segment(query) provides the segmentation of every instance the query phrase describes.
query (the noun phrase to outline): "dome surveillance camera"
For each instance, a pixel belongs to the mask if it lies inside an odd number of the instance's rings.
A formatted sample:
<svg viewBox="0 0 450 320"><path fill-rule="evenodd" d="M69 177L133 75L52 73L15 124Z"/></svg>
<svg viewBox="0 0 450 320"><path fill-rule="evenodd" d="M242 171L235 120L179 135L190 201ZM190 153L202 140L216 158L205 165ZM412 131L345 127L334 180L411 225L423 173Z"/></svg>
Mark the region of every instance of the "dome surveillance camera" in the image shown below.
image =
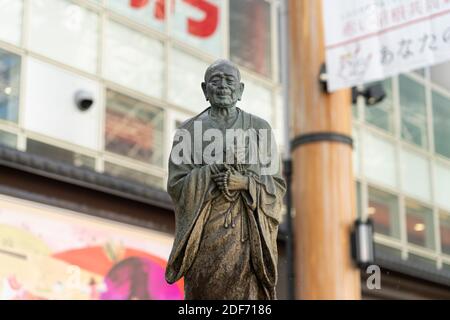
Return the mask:
<svg viewBox="0 0 450 320"><path fill-rule="evenodd" d="M79 90L75 93L74 98L74 100L76 105L81 111L85 111L87 110L92 106L94 102L94 98L92 93L84 90Z"/></svg>

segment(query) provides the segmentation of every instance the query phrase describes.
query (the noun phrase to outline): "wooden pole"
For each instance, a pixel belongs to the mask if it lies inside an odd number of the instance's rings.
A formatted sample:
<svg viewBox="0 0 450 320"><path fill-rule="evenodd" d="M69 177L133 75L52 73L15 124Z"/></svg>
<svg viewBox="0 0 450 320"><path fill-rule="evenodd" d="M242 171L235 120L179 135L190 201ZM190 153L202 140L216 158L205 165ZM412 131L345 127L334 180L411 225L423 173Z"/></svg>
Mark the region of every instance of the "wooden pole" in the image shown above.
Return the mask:
<svg viewBox="0 0 450 320"><path fill-rule="evenodd" d="M331 94L323 93L318 78L321 65L325 61L324 34L322 19L322 0L289 0L290 62L290 93L295 141L303 141L292 150L293 164L293 196L296 215L294 223L295 243L296 297L300 299L360 299L361 295L359 270L353 265L351 254L350 233L356 217L355 200L355 188L352 167L352 146L341 141L330 141L330 132L340 137L351 137L351 90L342 90ZM316 138L316 142L305 142L305 135Z"/></svg>

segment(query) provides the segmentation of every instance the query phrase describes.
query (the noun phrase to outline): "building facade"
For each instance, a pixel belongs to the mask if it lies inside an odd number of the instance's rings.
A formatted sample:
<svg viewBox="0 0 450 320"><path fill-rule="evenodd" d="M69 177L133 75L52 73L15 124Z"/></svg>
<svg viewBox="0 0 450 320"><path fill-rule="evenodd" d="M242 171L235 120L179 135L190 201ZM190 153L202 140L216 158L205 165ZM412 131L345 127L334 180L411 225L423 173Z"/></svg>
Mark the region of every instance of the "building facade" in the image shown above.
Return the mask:
<svg viewBox="0 0 450 320"><path fill-rule="evenodd" d="M281 133L284 126L279 42L280 2L275 0L0 0L0 184L0 298L178 299L183 297L182 283L172 286L165 285L163 272L174 234L173 210L165 188L168 157L177 125L208 107L200 88L207 65L219 58L228 58L240 67L245 88L241 108L265 119L273 126L281 150L286 143ZM449 63L383 81L388 98L376 106L366 107L362 98L354 106L354 169L357 186L359 215L374 220L377 260L384 271L381 291L362 289L366 298L448 297L450 284L450 99ZM281 227L279 297L287 299L286 256ZM93 104L84 106L75 98L85 94ZM362 271L362 282L368 276Z"/></svg>
<svg viewBox="0 0 450 320"><path fill-rule="evenodd" d="M218 58L227 58L239 65L246 86L242 108L267 120L275 127L280 127L282 115L277 36L278 20L278 1L194 0L38 0L0 1L0 138L2 149L1 239L0 258L1 298L82 298L177 299L183 297L182 282L170 287L164 281L164 270L173 239L174 227L172 207L165 190L167 163L174 132L178 124L208 107L200 87L206 67Z"/></svg>
<svg viewBox="0 0 450 320"><path fill-rule="evenodd" d="M388 96L383 102L373 107L365 107L363 99L353 106L354 137L356 144L354 155L354 170L357 182L358 213L363 219L370 218L374 221L375 233L376 251L388 264L405 273L448 285L450 273L449 246L450 227L449 223L450 195L449 191L450 177L450 118L449 114L450 102L450 63L446 63L391 78L381 82Z"/></svg>

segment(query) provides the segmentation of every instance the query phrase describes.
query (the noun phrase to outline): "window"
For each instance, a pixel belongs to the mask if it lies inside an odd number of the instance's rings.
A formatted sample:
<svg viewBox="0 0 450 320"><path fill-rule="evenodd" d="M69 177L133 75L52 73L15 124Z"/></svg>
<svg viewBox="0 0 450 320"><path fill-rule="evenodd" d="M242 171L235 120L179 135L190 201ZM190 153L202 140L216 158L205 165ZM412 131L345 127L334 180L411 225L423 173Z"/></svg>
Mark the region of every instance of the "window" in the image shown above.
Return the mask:
<svg viewBox="0 0 450 320"><path fill-rule="evenodd" d="M245 85L243 94L242 98L242 102L237 102L237 107L238 107L245 111L256 115L267 121L274 127L272 119L272 91L268 88L258 83L258 82L243 78L242 81Z"/></svg>
<svg viewBox="0 0 450 320"><path fill-rule="evenodd" d="M441 247L442 253L449 255L450 255L450 214L442 212L441 211L440 218L440 234L441 240L440 238L441 243Z"/></svg>
<svg viewBox="0 0 450 320"><path fill-rule="evenodd" d="M27 58L26 63L27 76L25 85L24 122L25 129L76 145L96 150L100 150L100 119L102 102L100 92L100 83L96 81L86 78L33 58ZM80 90L88 92L92 95L93 103L89 109L82 111L78 108L74 100L75 94Z"/></svg>
<svg viewBox="0 0 450 320"><path fill-rule="evenodd" d="M401 251L398 249L393 248L383 245L376 243L375 244L375 250L374 250L377 257L380 256L389 256L387 257L391 258L395 257L397 259L401 259Z"/></svg>
<svg viewBox="0 0 450 320"><path fill-rule="evenodd" d="M110 175L116 177L133 182L137 182L141 184L154 186L155 187L161 188L163 183L162 179L145 173L141 171L135 170L108 162L105 162L105 173Z"/></svg>
<svg viewBox="0 0 450 320"><path fill-rule="evenodd" d="M399 77L400 103L402 118L402 138L406 141L413 144L426 148L428 147L427 138L427 123L426 108L425 87L417 82L405 76L401 75Z"/></svg>
<svg viewBox="0 0 450 320"><path fill-rule="evenodd" d="M434 135L435 149L436 153L440 154L446 157L450 158L450 117L450 98L442 95L436 92L432 92L433 110L433 121Z"/></svg>
<svg viewBox="0 0 450 320"><path fill-rule="evenodd" d="M432 259L428 258L418 255L409 253L408 256L408 262L409 262L414 265L419 266L421 266L428 269L431 267L432 268L436 268L436 261Z"/></svg>
<svg viewBox="0 0 450 320"><path fill-rule="evenodd" d="M390 132L394 132L393 119L393 112L394 104L393 100L392 79L387 79L382 82L380 82L383 87L385 91L386 95L385 99L381 102L375 105L365 108L365 120L369 123L379 128Z"/></svg>
<svg viewBox="0 0 450 320"><path fill-rule="evenodd" d="M0 49L0 119L18 123L20 76L20 68L21 62L20 57Z"/></svg>
<svg viewBox="0 0 450 320"><path fill-rule="evenodd" d="M209 105L205 98L201 88L201 84L204 80L204 73L208 67L207 63L178 49L173 49L171 52L171 62L169 66L169 77L170 81L169 88L169 100L178 105L182 106L195 113L199 113L208 107Z"/></svg>
<svg viewBox="0 0 450 320"><path fill-rule="evenodd" d="M29 40L28 44L30 49L62 62L92 73L96 73L96 67L98 36L98 16L94 13L69 1L63 0L38 0L34 1L29 1L30 5L30 13Z"/></svg>
<svg viewBox="0 0 450 320"><path fill-rule="evenodd" d="M0 145L4 145L12 148L16 148L17 144L17 136L14 134L0 130Z"/></svg>
<svg viewBox="0 0 450 320"><path fill-rule="evenodd" d="M245 1L239 0L230 0L229 14L230 20L230 26L229 30L230 34L230 54L231 60L249 69L266 76L270 77L272 71L271 66L271 23L270 4L263 0L249 0Z"/></svg>
<svg viewBox="0 0 450 320"><path fill-rule="evenodd" d="M165 0L154 0L150 1L146 0L107 0L107 4L110 9L131 19L139 23L149 26L163 32L166 19L166 5Z"/></svg>
<svg viewBox="0 0 450 320"><path fill-rule="evenodd" d="M406 203L406 220L407 235L408 243L414 244L422 247L434 250L435 249L434 236L434 226L433 219L432 210L417 203L409 199Z"/></svg>
<svg viewBox="0 0 450 320"><path fill-rule="evenodd" d="M33 154L59 161L78 167L83 167L93 169L95 168L95 159L82 154L77 153L54 146L35 140L27 139L26 151Z"/></svg>
<svg viewBox="0 0 450 320"><path fill-rule="evenodd" d="M138 32L114 22L108 22L106 30L106 34L104 72L105 77L120 84L142 92L145 94L157 97L162 97L164 86L164 50L163 45L160 41L154 40Z"/></svg>
<svg viewBox="0 0 450 320"><path fill-rule="evenodd" d="M162 166L163 144L163 110L152 106L142 102L112 91L108 91L107 96L107 100L105 130L105 150L141 161L155 165Z"/></svg>
<svg viewBox="0 0 450 320"><path fill-rule="evenodd" d="M23 7L23 0L2 0L0 3L0 39L14 44L19 45L21 40L22 15Z"/></svg>
<svg viewBox="0 0 450 320"><path fill-rule="evenodd" d="M364 132L363 136L364 150L364 172L366 176L372 180L383 184L393 188L397 187L397 171L395 147L393 143L376 135L369 132Z"/></svg>
<svg viewBox="0 0 450 320"><path fill-rule="evenodd" d="M372 187L368 187L369 206L367 212L369 218L371 218L374 224L374 232L395 238L400 239L399 215L398 200L396 196L379 190Z"/></svg>
<svg viewBox="0 0 450 320"><path fill-rule="evenodd" d="M450 275L450 264L445 264L444 262L443 266L443 270L447 271Z"/></svg>
<svg viewBox="0 0 450 320"><path fill-rule="evenodd" d="M407 193L411 195L428 201L431 199L431 195L429 167L429 161L425 158L414 152L412 152L405 150L401 150L401 159L400 163L402 171L402 189Z"/></svg>

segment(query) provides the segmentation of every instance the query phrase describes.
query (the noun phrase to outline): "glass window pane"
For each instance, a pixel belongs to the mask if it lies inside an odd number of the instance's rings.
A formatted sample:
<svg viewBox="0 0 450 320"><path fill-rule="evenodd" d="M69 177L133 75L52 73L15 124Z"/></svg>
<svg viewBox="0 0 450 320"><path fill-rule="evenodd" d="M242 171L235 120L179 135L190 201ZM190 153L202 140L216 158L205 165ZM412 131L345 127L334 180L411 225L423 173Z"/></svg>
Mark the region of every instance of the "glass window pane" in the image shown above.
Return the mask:
<svg viewBox="0 0 450 320"><path fill-rule="evenodd" d="M435 151L440 154L449 158L450 158L450 117L450 98L444 96L436 92L432 92L433 110L433 123L434 133Z"/></svg>
<svg viewBox="0 0 450 320"><path fill-rule="evenodd" d="M209 105L205 98L201 88L201 84L204 80L204 73L209 65L203 61L180 50L174 48L171 55L172 62L169 66L169 76L170 80L169 91L169 100L174 103L187 109L194 112L199 113L208 107Z"/></svg>
<svg viewBox="0 0 450 320"><path fill-rule="evenodd" d="M406 203L406 218L407 238L409 243L421 246L430 249L435 249L434 234L434 226L433 219L432 210L426 207L420 205L413 201L409 200Z"/></svg>
<svg viewBox="0 0 450 320"><path fill-rule="evenodd" d="M435 163L435 186L434 190L435 194L435 200L440 207L446 208L450 210L450 167Z"/></svg>
<svg viewBox="0 0 450 320"><path fill-rule="evenodd" d="M77 167L83 167L93 169L95 168L95 158L91 157L54 146L38 141L30 139L27 139L26 151L33 154L49 158L55 160L67 163L73 165Z"/></svg>
<svg viewBox="0 0 450 320"><path fill-rule="evenodd" d="M165 0L154 0L150 1L146 0L107 0L107 4L108 8L137 22L156 29L163 32L166 19L166 5Z"/></svg>
<svg viewBox="0 0 450 320"><path fill-rule="evenodd" d="M237 106L247 112L254 114L263 119L269 122L274 129L275 126L272 120L272 93L270 89L262 85L255 81L249 79L243 78L242 81L245 85L245 86L242 98L242 103L238 101Z"/></svg>
<svg viewBox="0 0 450 320"><path fill-rule="evenodd" d="M261 0L249 0L245 1L239 0L230 0L229 12L230 22L230 54L231 60L241 65L266 76L271 76L271 38L270 5L267 1Z"/></svg>
<svg viewBox="0 0 450 320"><path fill-rule="evenodd" d="M450 255L450 214L445 213L441 213L440 216L440 234L441 240L440 238L441 244L441 249L444 254Z"/></svg>
<svg viewBox="0 0 450 320"><path fill-rule="evenodd" d="M18 122L20 78L20 69L21 61L19 55L12 54L0 49L0 119L1 119L13 122Z"/></svg>
<svg viewBox="0 0 450 320"><path fill-rule="evenodd" d="M171 15L172 23L172 32L175 38L185 42L215 56L222 56L222 47L223 37L222 28L223 0L210 0L204 1L192 0L174 1L173 15Z"/></svg>
<svg viewBox="0 0 450 320"><path fill-rule="evenodd" d="M393 143L369 132L364 132L363 136L364 150L364 172L366 176L372 180L394 188L397 186L397 175L395 147Z"/></svg>
<svg viewBox="0 0 450 320"><path fill-rule="evenodd" d="M135 182L146 185L150 185L158 188L162 188L163 181L162 178L153 176L145 173L141 171L135 170L108 162L105 162L105 173L115 177L130 181Z"/></svg>
<svg viewBox="0 0 450 320"><path fill-rule="evenodd" d="M393 111L394 109L393 104L393 100L392 79L386 79L381 83L385 91L386 95L385 99L381 102L365 109L365 117L367 122L382 129L390 132L394 132L393 121Z"/></svg>
<svg viewBox="0 0 450 320"><path fill-rule="evenodd" d="M443 270L445 270L450 276L450 264L445 264L444 262L443 266Z"/></svg>
<svg viewBox="0 0 450 320"><path fill-rule="evenodd" d="M114 22L107 23L105 51L104 76L115 82L142 92L145 94L157 97L161 97L163 93L164 83L164 50L163 45L160 41L154 40L138 32Z"/></svg>
<svg viewBox="0 0 450 320"><path fill-rule="evenodd" d="M429 258L424 257L414 254L409 253L408 256L408 262L409 262L414 265L417 266L423 267L429 269L430 267L433 268L437 268L436 261Z"/></svg>
<svg viewBox="0 0 450 320"><path fill-rule="evenodd" d="M373 221L375 232L399 239L400 238L399 215L398 200L396 196L376 189L371 187L368 188L369 205L367 212L369 218Z"/></svg>
<svg viewBox="0 0 450 320"><path fill-rule="evenodd" d="M425 158L415 153L405 150L401 150L401 159L400 163L402 170L402 187L404 191L412 196L415 196L421 199L428 200L428 202L431 198L431 195L429 167L429 161Z"/></svg>
<svg viewBox="0 0 450 320"><path fill-rule="evenodd" d="M381 257L386 257L387 255L390 259L391 258L401 259L401 251L398 249L389 247L385 245L383 245L376 243L375 246L375 253L376 257L383 256Z"/></svg>
<svg viewBox="0 0 450 320"><path fill-rule="evenodd" d="M105 130L105 150L155 165L162 165L163 143L163 110L123 95L108 90L107 97L106 117Z"/></svg>
<svg viewBox="0 0 450 320"><path fill-rule="evenodd" d="M17 136L14 134L0 130L0 145L4 145L12 148L16 148L17 144Z"/></svg>
<svg viewBox="0 0 450 320"><path fill-rule="evenodd" d="M450 62L446 62L432 67L430 69L431 77L431 81L436 84L440 86L440 87L449 91L450 93Z"/></svg>
<svg viewBox="0 0 450 320"><path fill-rule="evenodd" d="M23 0L0 0L0 39L14 44L19 45L21 40L22 14L23 8Z"/></svg>
<svg viewBox="0 0 450 320"><path fill-rule="evenodd" d="M35 0L30 2L30 11L29 42L28 44L30 49L54 59L63 62L92 73L96 72L98 33L98 16L94 13L69 1L63 0Z"/></svg>
<svg viewBox="0 0 450 320"><path fill-rule="evenodd" d="M401 75L399 77L400 103L402 118L402 138L406 141L425 148L428 146L427 139L427 123L426 108L425 87L417 82L405 76Z"/></svg>

